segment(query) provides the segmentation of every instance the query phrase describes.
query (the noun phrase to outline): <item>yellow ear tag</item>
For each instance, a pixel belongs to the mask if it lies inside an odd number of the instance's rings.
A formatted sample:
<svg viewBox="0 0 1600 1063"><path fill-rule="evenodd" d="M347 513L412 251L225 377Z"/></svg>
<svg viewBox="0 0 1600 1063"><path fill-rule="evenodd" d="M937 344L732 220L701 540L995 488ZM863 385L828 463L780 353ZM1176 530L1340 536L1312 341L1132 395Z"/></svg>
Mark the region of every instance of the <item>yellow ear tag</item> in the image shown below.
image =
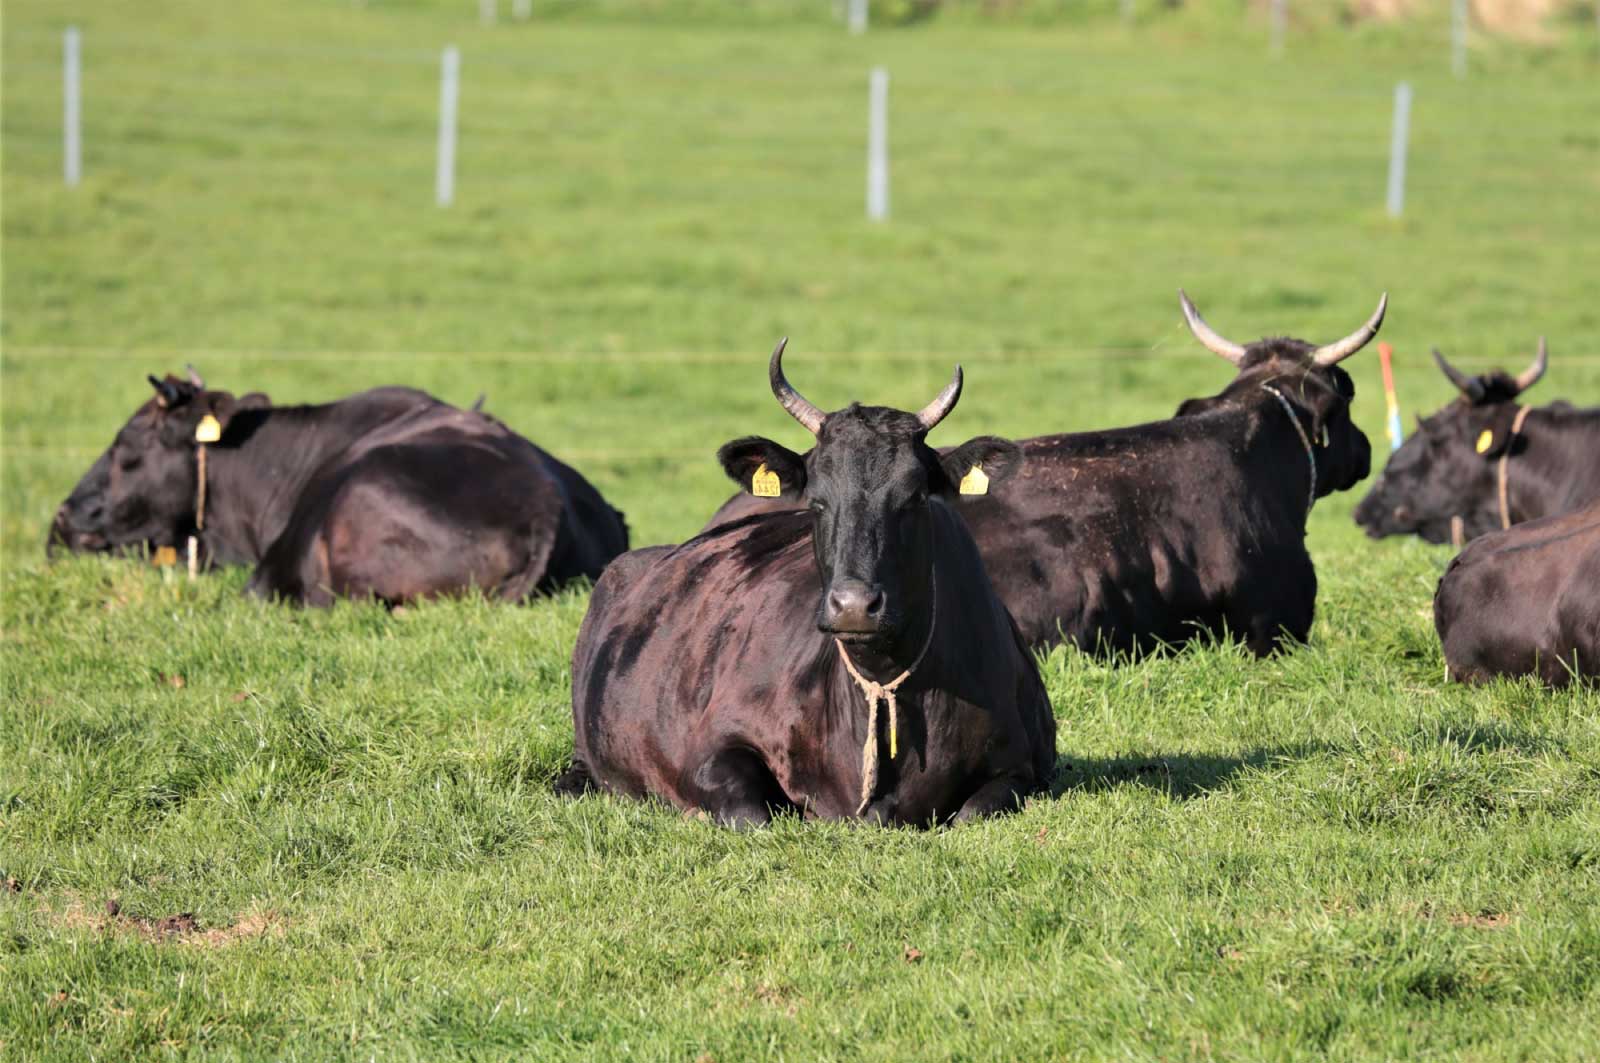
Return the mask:
<svg viewBox="0 0 1600 1063"><path fill-rule="evenodd" d="M212 414L206 414L198 424L195 431L195 441L202 443L214 443L220 440L221 434L221 426L218 420Z"/></svg>
<svg viewBox="0 0 1600 1063"><path fill-rule="evenodd" d="M175 547L169 546L156 547L152 560L152 564L157 567L170 567L177 565L177 553Z"/></svg>
<svg viewBox="0 0 1600 1063"><path fill-rule="evenodd" d="M1485 429L1478 438L1475 449L1477 453L1482 454L1486 452L1493 444L1493 431Z"/></svg>
<svg viewBox="0 0 1600 1063"><path fill-rule="evenodd" d="M756 497L769 498L776 498L781 496L780 479L776 473L768 470L763 462L754 473L752 479L751 494Z"/></svg>
<svg viewBox="0 0 1600 1063"><path fill-rule="evenodd" d="M982 470L980 465L974 465L959 482L959 494L964 495L986 495L988 490L989 478Z"/></svg>

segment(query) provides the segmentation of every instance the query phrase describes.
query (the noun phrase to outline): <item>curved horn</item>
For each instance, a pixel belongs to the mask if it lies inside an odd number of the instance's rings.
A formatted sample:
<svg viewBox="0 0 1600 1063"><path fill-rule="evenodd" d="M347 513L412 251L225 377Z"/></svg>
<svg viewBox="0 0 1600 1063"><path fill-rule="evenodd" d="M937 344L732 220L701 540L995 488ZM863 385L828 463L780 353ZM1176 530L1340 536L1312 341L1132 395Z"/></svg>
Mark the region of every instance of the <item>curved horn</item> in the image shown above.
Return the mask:
<svg viewBox="0 0 1600 1063"><path fill-rule="evenodd" d="M1545 337L1541 336L1538 345L1537 352L1533 361L1523 372L1516 377L1517 390L1519 394L1536 383L1543 377L1548 365L1548 354Z"/></svg>
<svg viewBox="0 0 1600 1063"><path fill-rule="evenodd" d="M156 393L157 405L164 409L176 403L181 397L176 387L164 380L159 379L152 375L146 376Z"/></svg>
<svg viewBox="0 0 1600 1063"><path fill-rule="evenodd" d="M1444 374L1456 388L1465 394L1470 393L1470 379L1464 374L1448 363L1444 355L1435 347L1432 351L1433 357L1439 367Z"/></svg>
<svg viewBox="0 0 1600 1063"><path fill-rule="evenodd" d="M1246 347L1226 339L1212 329L1204 320L1186 294L1180 287L1179 294L1181 307L1190 332L1207 348L1236 366L1240 364L1246 352Z"/></svg>
<svg viewBox="0 0 1600 1063"><path fill-rule="evenodd" d="M1315 364L1322 366L1334 365L1360 350L1376 335L1383 321L1387 306L1387 292L1381 294L1375 313L1359 329L1339 341L1318 348L1313 357Z"/></svg>
<svg viewBox="0 0 1600 1063"><path fill-rule="evenodd" d="M801 395L787 382L780 363L787 343L787 337L783 337L774 348L769 364L769 379L772 391L786 411L815 436L819 431L827 414Z"/></svg>
<svg viewBox="0 0 1600 1063"><path fill-rule="evenodd" d="M916 415L925 430L931 430L941 422L954 408L961 394L964 378L961 366L957 364L951 382L926 406Z"/></svg>
<svg viewBox="0 0 1600 1063"><path fill-rule="evenodd" d="M185 369L189 382L195 387L200 390L205 390L206 385L204 379L196 368L192 363L186 363Z"/></svg>

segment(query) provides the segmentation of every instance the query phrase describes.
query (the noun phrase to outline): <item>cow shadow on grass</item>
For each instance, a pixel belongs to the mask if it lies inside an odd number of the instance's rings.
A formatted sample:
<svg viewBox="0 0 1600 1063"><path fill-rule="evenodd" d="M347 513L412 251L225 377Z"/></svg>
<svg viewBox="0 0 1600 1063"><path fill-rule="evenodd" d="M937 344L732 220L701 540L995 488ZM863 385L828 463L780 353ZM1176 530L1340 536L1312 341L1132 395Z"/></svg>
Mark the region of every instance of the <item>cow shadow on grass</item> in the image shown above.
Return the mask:
<svg viewBox="0 0 1600 1063"><path fill-rule="evenodd" d="M1076 792L1098 793L1126 786L1136 786L1159 791L1179 800L1190 800L1228 789L1239 774L1302 760L1333 749L1325 744L1307 743L1298 745L1247 750L1235 755L1135 753L1113 758L1101 758L1064 755L1058 759L1050 790L1053 797Z"/></svg>

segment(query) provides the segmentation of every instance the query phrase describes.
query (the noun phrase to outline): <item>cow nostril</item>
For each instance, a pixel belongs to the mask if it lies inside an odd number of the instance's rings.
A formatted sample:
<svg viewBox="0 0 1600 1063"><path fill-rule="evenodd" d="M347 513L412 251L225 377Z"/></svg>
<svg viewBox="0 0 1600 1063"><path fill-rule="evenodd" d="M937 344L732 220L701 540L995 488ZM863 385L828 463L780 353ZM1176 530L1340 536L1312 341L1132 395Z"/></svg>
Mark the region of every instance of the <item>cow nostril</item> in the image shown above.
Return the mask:
<svg viewBox="0 0 1600 1063"><path fill-rule="evenodd" d="M886 608L886 598L881 588L853 580L842 582L829 590L826 601L828 614L832 620L855 627L866 621L878 621Z"/></svg>

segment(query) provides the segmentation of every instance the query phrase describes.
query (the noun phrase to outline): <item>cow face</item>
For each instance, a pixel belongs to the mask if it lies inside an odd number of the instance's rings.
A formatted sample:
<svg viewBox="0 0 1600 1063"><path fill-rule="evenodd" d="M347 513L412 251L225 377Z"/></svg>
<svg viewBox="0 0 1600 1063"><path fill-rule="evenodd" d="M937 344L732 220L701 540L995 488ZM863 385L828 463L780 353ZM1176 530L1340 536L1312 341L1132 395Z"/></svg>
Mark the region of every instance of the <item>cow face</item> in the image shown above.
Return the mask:
<svg viewBox="0 0 1600 1063"><path fill-rule="evenodd" d="M925 443L926 434L955 406L963 380L959 367L951 384L920 414L856 404L828 415L797 394L782 376L780 343L769 364L773 390L787 410L816 435L816 446L804 457L767 439L752 437L729 442L718 454L725 471L749 493L802 499L814 514L813 547L823 590L817 613L817 628L846 642L891 645L908 629L908 619L930 608L933 561L933 507L957 492L963 479L986 478L986 485L1004 481L1021 465L1021 450L1013 442L981 436L941 456Z"/></svg>
<svg viewBox="0 0 1600 1063"><path fill-rule="evenodd" d="M1432 543L1451 541L1453 519L1459 517L1463 536L1469 539L1501 528L1495 465L1512 444L1512 429L1519 407L1515 399L1542 376L1549 359L1542 337L1533 363L1516 378L1498 370L1471 378L1454 369L1437 350L1433 354L1442 371L1461 392L1460 398L1418 423L1418 428L1390 458L1382 474L1355 511L1355 519L1373 539L1398 534L1415 534Z"/></svg>
<svg viewBox="0 0 1600 1063"><path fill-rule="evenodd" d="M242 404L226 392L206 391L203 380L191 371L189 379L149 377L156 394L137 410L59 508L47 539L47 550L63 547L74 552L116 551L129 548L174 546L193 531L197 484L196 433L205 417L213 417L222 433Z"/></svg>
<svg viewBox="0 0 1600 1063"><path fill-rule="evenodd" d="M1223 406L1260 405L1264 398L1270 409L1280 409L1264 389L1273 388L1295 408L1300 427L1311 441L1317 468L1316 498L1353 487L1370 473L1371 443L1349 415L1356 388L1351 377L1338 363L1364 347L1377 333L1386 311L1386 295L1381 298L1376 311L1360 329L1336 343L1319 346L1288 337L1267 338L1244 346L1223 338L1208 326L1182 291L1179 300L1192 333L1209 349L1227 359L1239 371L1235 379L1217 396L1184 401L1176 413L1180 418Z"/></svg>

